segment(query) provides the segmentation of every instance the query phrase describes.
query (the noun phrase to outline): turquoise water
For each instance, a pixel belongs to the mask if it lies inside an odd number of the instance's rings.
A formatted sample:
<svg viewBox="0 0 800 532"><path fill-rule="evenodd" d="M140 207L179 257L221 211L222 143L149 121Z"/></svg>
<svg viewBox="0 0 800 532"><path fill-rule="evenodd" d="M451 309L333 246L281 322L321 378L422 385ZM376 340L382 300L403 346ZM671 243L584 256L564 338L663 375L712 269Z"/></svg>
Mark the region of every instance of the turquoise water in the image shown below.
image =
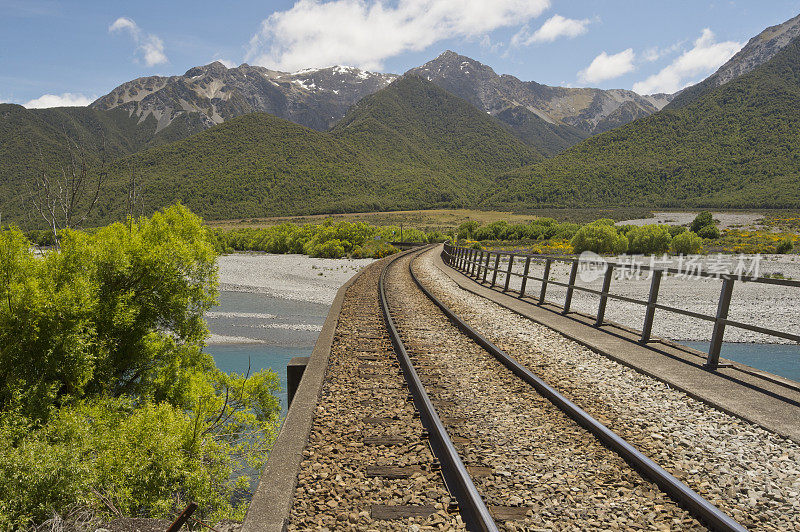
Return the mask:
<svg viewBox="0 0 800 532"><path fill-rule="evenodd" d="M766 344L744 343L723 343L721 350L721 357L748 365L758 369L796 381L800 383L800 345L792 344ZM707 353L711 342L699 342L681 341L682 344Z"/></svg>
<svg viewBox="0 0 800 532"><path fill-rule="evenodd" d="M216 364L219 369L227 373L236 373L243 374L247 372L249 361L251 373L264 369L271 369L277 374L280 380L280 391L279 395L282 411L281 415L285 415L287 407L286 380L286 366L293 357L300 356L309 356L311 352L311 347L296 347L274 346L259 344L232 344L230 345L215 345L207 346L205 351L213 356Z"/></svg>

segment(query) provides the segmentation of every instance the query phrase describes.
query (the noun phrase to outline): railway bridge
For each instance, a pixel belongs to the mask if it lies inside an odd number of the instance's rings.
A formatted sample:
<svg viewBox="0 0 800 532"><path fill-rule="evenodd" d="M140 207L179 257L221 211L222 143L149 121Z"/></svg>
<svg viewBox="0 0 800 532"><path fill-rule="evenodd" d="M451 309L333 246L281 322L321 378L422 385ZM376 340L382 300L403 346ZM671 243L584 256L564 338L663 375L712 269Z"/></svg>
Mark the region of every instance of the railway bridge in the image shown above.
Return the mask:
<svg viewBox="0 0 800 532"><path fill-rule="evenodd" d="M548 277L532 275L530 260L473 257L463 248L428 246L375 262L340 289L299 385L242 527L246 530L800 530L800 388L793 382L686 350L650 334L656 300L646 301L643 331L630 330L602 318L569 311L570 282L566 283L567 299L559 306L544 298ZM728 318L717 313L715 326Z"/></svg>

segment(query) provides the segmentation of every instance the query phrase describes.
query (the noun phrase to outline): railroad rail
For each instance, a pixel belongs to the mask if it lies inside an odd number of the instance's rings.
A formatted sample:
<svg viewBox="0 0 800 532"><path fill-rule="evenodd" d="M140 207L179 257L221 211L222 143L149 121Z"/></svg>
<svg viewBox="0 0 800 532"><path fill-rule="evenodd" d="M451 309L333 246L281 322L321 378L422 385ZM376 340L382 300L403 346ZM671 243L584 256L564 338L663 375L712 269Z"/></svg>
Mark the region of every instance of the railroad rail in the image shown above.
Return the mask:
<svg viewBox="0 0 800 532"><path fill-rule="evenodd" d="M595 328L610 324L604 319L609 298L645 307L639 343L646 344L652 341L652 331L656 309L714 323L705 367L710 370L717 369L726 328L733 327L800 343L800 335L730 319L728 315L734 288L736 281L800 289L800 281L723 273L719 274L701 270L692 271L693 276L721 280L721 288L717 303L717 312L714 316L662 304L658 300L662 279L665 274L680 275L687 273L679 269L668 267L661 268L645 264L637 265L639 269L650 272L650 290L646 300L611 293L611 283L615 271L625 270L629 265L604 260L602 266L603 283L600 290L579 285L577 281L579 268L590 263L577 257L524 254L468 248L445 244L443 258L448 265L493 288L502 286L503 293L516 293L518 298L528 300L538 305L549 304L560 308L562 314L570 313L574 291L578 291L599 296L597 310L592 317ZM566 283L551 278L551 266L557 262L570 264L569 276ZM564 302L555 302L547 299L548 285L555 285L566 289ZM531 275L531 263L543 263L541 276ZM528 294L528 281L539 282L539 294ZM509 284L513 277L521 278L519 290L513 290Z"/></svg>
<svg viewBox="0 0 800 532"><path fill-rule="evenodd" d="M592 417L463 321L424 286L412 269L413 259L426 250L419 250L393 258L385 267L378 282L380 304L393 347L434 453L441 464L447 486L456 498L463 518L470 530L496 530L495 516L504 510L495 505L491 511L482 494L470 476L469 472L434 405L436 401L426 392L426 380L429 387L436 382L436 375L426 378L427 366L417 372L414 362L416 351L418 360L426 349L409 349L403 339L404 334L412 336L416 316L398 316L398 310L404 306L396 303L393 313L392 300L387 294L387 278L402 261L408 260L407 271L402 273L408 275L425 299L437 307L451 324L487 357L495 359L515 376L530 386L605 446L624 460L642 477L651 481L673 500L709 529L724 531L743 531L743 527L598 421ZM426 360L434 361L436 357L428 352ZM393 297L397 296L398 290L392 290ZM473 261L473 266L483 262ZM523 519L524 513L516 516Z"/></svg>

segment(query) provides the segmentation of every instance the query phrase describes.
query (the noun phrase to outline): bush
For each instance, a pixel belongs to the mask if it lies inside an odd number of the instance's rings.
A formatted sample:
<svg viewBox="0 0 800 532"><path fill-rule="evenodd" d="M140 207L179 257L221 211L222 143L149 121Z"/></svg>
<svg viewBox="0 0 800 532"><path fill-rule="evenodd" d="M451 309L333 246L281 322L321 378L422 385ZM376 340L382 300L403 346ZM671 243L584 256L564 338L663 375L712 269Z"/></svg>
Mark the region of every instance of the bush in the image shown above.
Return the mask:
<svg viewBox="0 0 800 532"><path fill-rule="evenodd" d="M449 236L440 231L432 231L426 234L427 242L432 243L438 243L445 242L449 240Z"/></svg>
<svg viewBox="0 0 800 532"><path fill-rule="evenodd" d="M668 228L669 233L673 238L677 236L686 232L687 231L686 227L682 226L670 225Z"/></svg>
<svg viewBox="0 0 800 532"><path fill-rule="evenodd" d="M702 240L699 236L692 232L684 231L673 238L671 245L672 252L679 255L688 255L701 253L702 247Z"/></svg>
<svg viewBox="0 0 800 532"><path fill-rule="evenodd" d="M629 241L628 252L640 254L662 254L668 251L672 239L667 228L663 226L655 224L651 224L631 229L626 235Z"/></svg>
<svg viewBox="0 0 800 532"><path fill-rule="evenodd" d="M714 222L713 217L711 213L707 211L701 211L695 218L691 224L690 229L694 233L698 234L701 229L707 226L713 226Z"/></svg>
<svg viewBox="0 0 800 532"><path fill-rule="evenodd" d="M776 245L775 249L775 253L782 254L791 252L794 246L793 242L791 238L785 238Z"/></svg>
<svg viewBox="0 0 800 532"><path fill-rule="evenodd" d="M714 225L707 225L702 227L697 231L697 235L705 239L716 239L720 237L720 230Z"/></svg>
<svg viewBox="0 0 800 532"><path fill-rule="evenodd" d="M628 239L623 235L619 235L613 226L602 224L589 224L580 228L575 234L570 243L575 253L581 253L585 251L591 251L599 254L620 253L626 252L628 247Z"/></svg>
<svg viewBox="0 0 800 532"><path fill-rule="evenodd" d="M473 239L475 231L477 230L481 223L471 220L462 223L457 227L456 233L459 240Z"/></svg>

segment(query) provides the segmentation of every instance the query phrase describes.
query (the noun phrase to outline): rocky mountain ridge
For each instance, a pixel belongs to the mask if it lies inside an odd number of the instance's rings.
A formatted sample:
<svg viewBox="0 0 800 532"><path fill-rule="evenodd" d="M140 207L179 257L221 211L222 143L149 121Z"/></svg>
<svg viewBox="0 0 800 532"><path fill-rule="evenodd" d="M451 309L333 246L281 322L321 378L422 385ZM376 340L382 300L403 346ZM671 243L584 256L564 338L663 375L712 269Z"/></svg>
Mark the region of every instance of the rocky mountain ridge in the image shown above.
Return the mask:
<svg viewBox="0 0 800 532"><path fill-rule="evenodd" d="M234 68L228 68L218 61L208 65L192 68L183 75L166 77L154 76L139 78L123 84L91 104L94 109L107 110L121 108L143 121L152 115L157 121L157 132L171 124L177 117L191 113L200 113L207 128L231 118L252 112L263 111L317 130L327 130L345 114L352 104L386 86L399 76L392 74L373 73L350 67L335 66L322 69L312 69L291 73L275 71L263 67L244 64Z"/></svg>
<svg viewBox="0 0 800 532"><path fill-rule="evenodd" d="M549 123L571 126L589 135L609 130L643 116L647 116L663 108L670 100L672 96L662 94L642 96L632 91L620 89L573 88L549 86L530 81L526 82L507 74L499 75L490 67L467 57L448 50L433 60L410 71L465 99L480 109L495 116L510 108L523 107Z"/></svg>

